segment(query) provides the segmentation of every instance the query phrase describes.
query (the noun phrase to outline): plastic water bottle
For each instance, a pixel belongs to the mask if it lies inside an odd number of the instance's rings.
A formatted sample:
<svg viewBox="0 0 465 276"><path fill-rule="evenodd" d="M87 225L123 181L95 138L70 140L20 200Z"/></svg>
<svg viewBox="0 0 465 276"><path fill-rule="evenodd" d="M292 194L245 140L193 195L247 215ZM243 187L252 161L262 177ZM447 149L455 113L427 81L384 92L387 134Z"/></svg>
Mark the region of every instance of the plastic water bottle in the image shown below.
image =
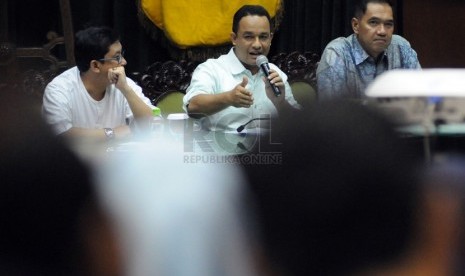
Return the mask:
<svg viewBox="0 0 465 276"><path fill-rule="evenodd" d="M164 120L162 116L161 117L161 112L160 108L156 107L155 106L152 110L152 117L150 127L152 132L154 136L161 136L163 132L164 128Z"/></svg>

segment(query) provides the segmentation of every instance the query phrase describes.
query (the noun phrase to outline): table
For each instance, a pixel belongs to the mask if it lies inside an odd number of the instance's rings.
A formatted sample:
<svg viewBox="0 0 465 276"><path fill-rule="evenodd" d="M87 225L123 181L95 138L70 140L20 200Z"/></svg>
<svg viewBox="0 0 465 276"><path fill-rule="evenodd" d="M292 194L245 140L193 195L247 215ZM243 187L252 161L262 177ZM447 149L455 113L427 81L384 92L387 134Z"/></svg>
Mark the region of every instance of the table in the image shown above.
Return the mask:
<svg viewBox="0 0 465 276"><path fill-rule="evenodd" d="M92 163L101 163L103 159L116 155L128 154L138 151L151 151L155 155L159 152L170 148L173 154L177 155L186 163L215 163L238 164L281 164L282 160L282 155L280 149L280 142L273 137L273 132L269 129L256 128L254 129L247 129L240 133L233 131L210 131L202 129L189 120L186 120L186 123L180 127L170 127L166 125L162 131L155 133L156 132L141 133L133 137L129 140L119 140L100 142L79 140L71 143L72 149L76 152L84 159Z"/></svg>
<svg viewBox="0 0 465 276"><path fill-rule="evenodd" d="M419 125L419 124L403 126L398 128L397 129L402 137L408 139L421 139L423 144L423 151L426 162L430 162L433 155L442 152L459 152L457 153L465 152L465 123L451 123L447 124L437 124Z"/></svg>

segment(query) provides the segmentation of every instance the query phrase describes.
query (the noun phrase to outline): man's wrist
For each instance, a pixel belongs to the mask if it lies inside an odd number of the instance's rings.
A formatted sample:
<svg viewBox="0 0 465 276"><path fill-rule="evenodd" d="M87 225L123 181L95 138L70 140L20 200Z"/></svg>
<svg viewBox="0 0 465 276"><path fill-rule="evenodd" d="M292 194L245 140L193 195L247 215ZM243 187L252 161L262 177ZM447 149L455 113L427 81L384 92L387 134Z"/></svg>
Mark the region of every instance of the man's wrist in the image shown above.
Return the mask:
<svg viewBox="0 0 465 276"><path fill-rule="evenodd" d="M115 138L115 134L113 128L104 128L104 133L108 141L109 140L113 140Z"/></svg>
<svg viewBox="0 0 465 276"><path fill-rule="evenodd" d="M120 88L120 90L123 94L127 94L133 92L133 90L131 86L127 83L125 85Z"/></svg>

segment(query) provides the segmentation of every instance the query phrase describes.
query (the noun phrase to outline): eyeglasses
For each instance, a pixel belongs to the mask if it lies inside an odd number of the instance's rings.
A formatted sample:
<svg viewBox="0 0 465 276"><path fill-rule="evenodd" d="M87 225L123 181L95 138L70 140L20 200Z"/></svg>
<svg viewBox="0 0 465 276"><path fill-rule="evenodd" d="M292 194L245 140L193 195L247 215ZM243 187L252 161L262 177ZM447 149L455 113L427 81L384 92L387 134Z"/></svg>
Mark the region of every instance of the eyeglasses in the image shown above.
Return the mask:
<svg viewBox="0 0 465 276"><path fill-rule="evenodd" d="M119 65L122 61L124 57L124 49L121 53L116 56L112 58L106 58L97 60L103 62L105 61L116 60Z"/></svg>

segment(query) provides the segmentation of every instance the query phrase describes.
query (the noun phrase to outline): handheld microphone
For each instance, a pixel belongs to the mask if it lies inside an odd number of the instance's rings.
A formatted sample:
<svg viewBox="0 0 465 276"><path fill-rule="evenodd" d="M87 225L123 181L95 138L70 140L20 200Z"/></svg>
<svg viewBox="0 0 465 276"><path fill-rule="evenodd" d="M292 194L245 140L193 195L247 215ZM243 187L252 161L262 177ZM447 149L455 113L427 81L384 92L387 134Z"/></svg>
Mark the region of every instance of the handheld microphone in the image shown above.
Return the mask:
<svg viewBox="0 0 465 276"><path fill-rule="evenodd" d="M258 120L270 120L270 118L254 118L250 120L244 124L240 126L236 129L239 133L243 131L246 126L253 121Z"/></svg>
<svg viewBox="0 0 465 276"><path fill-rule="evenodd" d="M257 57L256 61L256 65L262 70L266 77L268 77L270 74L270 69L267 57L263 55L261 55ZM281 94L281 93L278 87L271 83L269 83L276 97L280 96Z"/></svg>

